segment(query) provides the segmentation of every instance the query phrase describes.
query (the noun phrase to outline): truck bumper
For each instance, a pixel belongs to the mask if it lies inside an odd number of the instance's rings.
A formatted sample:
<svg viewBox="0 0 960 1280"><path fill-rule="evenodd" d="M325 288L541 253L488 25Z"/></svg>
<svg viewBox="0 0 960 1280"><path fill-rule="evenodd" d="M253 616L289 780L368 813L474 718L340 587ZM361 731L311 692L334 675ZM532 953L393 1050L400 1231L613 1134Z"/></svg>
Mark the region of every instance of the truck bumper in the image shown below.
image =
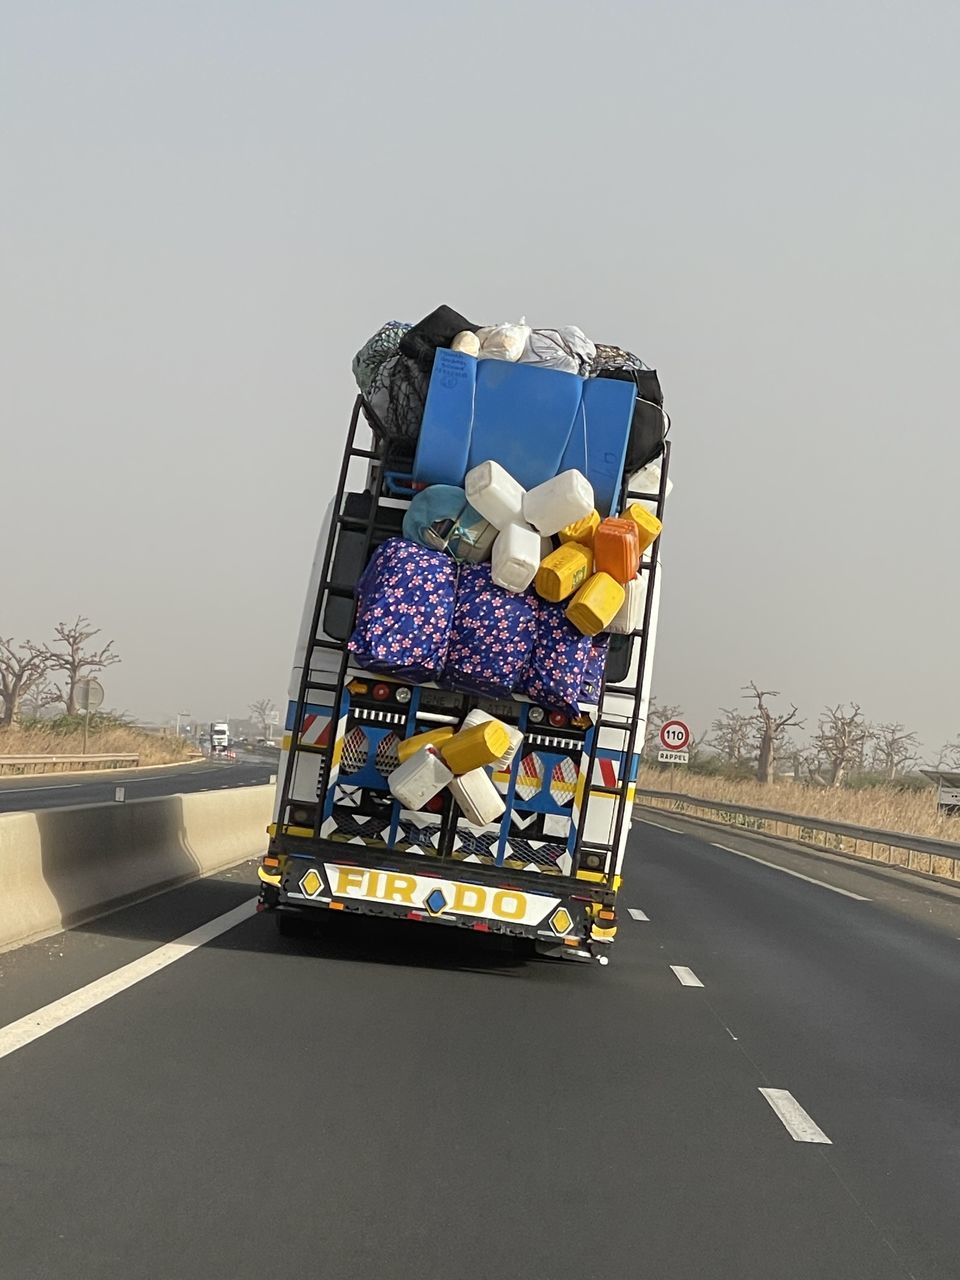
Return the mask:
<svg viewBox="0 0 960 1280"><path fill-rule="evenodd" d="M425 873L418 862L416 871L343 862L333 852L329 858L281 857L279 870L260 868L261 908L306 915L325 910L411 920L530 939L542 950L586 958L604 949L616 930L596 930L598 905L585 894L582 898L548 881L534 890L505 879L499 885L486 877L473 879L465 863L446 868L447 874Z"/></svg>

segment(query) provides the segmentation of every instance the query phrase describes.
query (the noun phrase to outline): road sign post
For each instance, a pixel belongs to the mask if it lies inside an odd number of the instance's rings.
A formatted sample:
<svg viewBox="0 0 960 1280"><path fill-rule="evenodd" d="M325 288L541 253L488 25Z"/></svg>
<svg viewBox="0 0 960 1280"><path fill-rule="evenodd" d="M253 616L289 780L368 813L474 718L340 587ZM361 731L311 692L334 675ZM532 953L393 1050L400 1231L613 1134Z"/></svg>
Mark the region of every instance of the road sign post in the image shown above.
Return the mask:
<svg viewBox="0 0 960 1280"><path fill-rule="evenodd" d="M686 723L677 719L672 719L665 722L660 728L659 737L661 748L658 752L658 762L670 763L669 790L673 791L675 768L676 764L687 764L689 760L688 748L691 738L690 730Z"/></svg>
<svg viewBox="0 0 960 1280"><path fill-rule="evenodd" d="M102 705L104 697L104 690L102 684L94 677L80 679L75 686L75 694L77 709L84 713L82 746L81 754L86 756L87 748L89 719L91 712L95 711Z"/></svg>

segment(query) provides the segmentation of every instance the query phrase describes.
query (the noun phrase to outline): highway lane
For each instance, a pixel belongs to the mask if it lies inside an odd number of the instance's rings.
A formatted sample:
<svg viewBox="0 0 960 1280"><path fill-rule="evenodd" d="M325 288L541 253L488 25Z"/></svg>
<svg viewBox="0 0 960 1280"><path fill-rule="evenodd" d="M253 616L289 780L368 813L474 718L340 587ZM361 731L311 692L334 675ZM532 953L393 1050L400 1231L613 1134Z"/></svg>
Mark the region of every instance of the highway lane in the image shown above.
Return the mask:
<svg viewBox="0 0 960 1280"><path fill-rule="evenodd" d="M265 757L241 758L235 761L206 760L156 769L103 771L92 774L51 774L0 778L0 812L31 810L114 802L116 786L124 786L127 799L140 799L230 787L257 785L268 783L277 770L277 761Z"/></svg>
<svg viewBox="0 0 960 1280"><path fill-rule="evenodd" d="M323 1273L344 1280L632 1275L668 1280L956 1279L960 1240L956 1211L960 1142L956 1082L959 943L948 935L958 900L908 882L730 836L729 843L859 895L855 898L709 846L709 836L638 827L620 939L608 968L530 961L494 940L416 925L333 918L319 939L279 939L268 917L249 918L151 976L0 1060L0 1199L5 1273L28 1280L60 1274L129 1279ZM0 1027L149 953L251 898L254 868L247 866L0 957ZM826 1141L800 1141L776 1111L759 1090L786 1090Z"/></svg>
<svg viewBox="0 0 960 1280"><path fill-rule="evenodd" d="M709 974L710 997L718 1017L771 1079L788 1078L834 1141L830 1156L844 1185L883 1227L894 1251L910 1261L913 1275L955 1280L960 1273L960 953L960 891L936 889L902 873L860 868L842 858L812 855L671 817L664 820L691 834L652 829L641 876L647 915L662 923L667 950L677 949L698 972ZM716 846L729 845L751 854L751 861ZM792 873L787 875L752 858L778 863ZM836 893L838 889L863 895L862 903Z"/></svg>

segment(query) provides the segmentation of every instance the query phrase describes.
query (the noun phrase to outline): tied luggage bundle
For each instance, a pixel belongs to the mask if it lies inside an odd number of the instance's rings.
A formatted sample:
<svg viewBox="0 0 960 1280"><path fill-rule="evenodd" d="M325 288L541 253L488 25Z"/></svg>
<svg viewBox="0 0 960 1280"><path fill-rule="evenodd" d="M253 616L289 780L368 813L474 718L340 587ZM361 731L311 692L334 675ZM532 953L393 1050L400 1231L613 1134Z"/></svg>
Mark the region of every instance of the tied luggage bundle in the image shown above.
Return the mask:
<svg viewBox="0 0 960 1280"><path fill-rule="evenodd" d="M450 639L456 596L455 562L441 552L431 550L401 538L390 538L380 546L357 583L358 610L356 623L347 647L363 668L420 683L436 680L442 672Z"/></svg>
<svg viewBox="0 0 960 1280"><path fill-rule="evenodd" d="M644 462L642 491L659 482L660 441L636 441L641 399L658 408L661 427L666 420L655 372L621 348L597 348L578 330L532 330L524 324L481 327L443 306L415 326L392 320L358 353L354 365L358 383L381 431L418 442L414 473L453 478L422 481L403 522L404 539L390 539L377 553L358 587L358 619L350 646L361 666L407 679L492 697L527 694L551 709L576 711L582 680L593 692L580 639L637 631L644 604L641 555L659 535L660 523L641 501L612 517L626 455L628 470ZM392 388L386 414L375 410L385 391L406 380L407 388L399 397L412 412L400 422ZM436 392L428 450L427 419L417 417L425 403L428 418ZM541 365L516 378L510 365ZM389 543L415 545L402 556ZM483 380L475 372L482 367L499 375ZM549 653L548 638L560 645L556 654ZM598 395L585 394L592 379Z"/></svg>
<svg viewBox="0 0 960 1280"><path fill-rule="evenodd" d="M488 697L509 697L521 679L531 657L536 639L537 605L533 593L513 594L497 586L492 580L490 566L473 565L460 569L449 644L444 669L439 682L445 687Z"/></svg>
<svg viewBox="0 0 960 1280"><path fill-rule="evenodd" d="M389 539L377 549L359 584L357 620L348 646L361 668L417 683L435 682L446 688L480 696L508 698L518 694L529 696L548 709L575 715L590 649L588 636L577 632L563 616L563 607L539 600L532 591L513 594L493 584L489 565L456 565L450 556L399 538Z"/></svg>
<svg viewBox="0 0 960 1280"><path fill-rule="evenodd" d="M552 432L560 430L558 466L527 481L528 486L574 466L583 471L596 486L604 473L602 514L607 513L622 470L629 476L659 456L669 426L657 373L622 347L596 345L576 326L536 329L524 323L480 326L448 306L440 306L415 325L391 319L356 354L352 365L366 414L377 434L386 440L389 465L397 472L416 465L415 456L436 369L442 356L453 356L453 363L443 363L442 379L461 383L456 410L464 419L463 451L453 449L460 475L422 475L423 482L461 483L468 466L493 458L505 461L498 448L519 459L543 449ZM516 384L510 393L525 398L525 410L504 424L502 403L489 414L481 413L484 423L480 440L470 443L476 381L477 412L487 391L497 399L496 385L467 374L483 365L525 367L535 381ZM624 401L618 392L585 398L577 415L575 386L585 389L592 384L623 384ZM594 435L602 416L618 417L621 403L627 409L622 438L612 419ZM557 379L567 378L575 401L569 414L565 393ZM598 473L576 460L591 454L591 442L597 458ZM490 441L493 452L484 452L484 441ZM552 407L544 411L544 394ZM544 374L548 384L536 382Z"/></svg>

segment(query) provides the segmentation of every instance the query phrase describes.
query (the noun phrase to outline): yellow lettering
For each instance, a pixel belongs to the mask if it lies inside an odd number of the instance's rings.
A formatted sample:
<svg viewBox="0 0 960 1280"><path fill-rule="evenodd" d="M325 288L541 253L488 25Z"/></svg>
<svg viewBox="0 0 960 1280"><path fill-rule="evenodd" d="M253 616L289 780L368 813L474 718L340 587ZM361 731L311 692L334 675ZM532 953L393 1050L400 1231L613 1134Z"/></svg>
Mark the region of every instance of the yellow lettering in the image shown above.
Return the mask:
<svg viewBox="0 0 960 1280"><path fill-rule="evenodd" d="M416 881L413 877L388 873L385 877L385 885L381 893L377 895L382 897L389 901L410 905L414 904L414 892L416 888Z"/></svg>
<svg viewBox="0 0 960 1280"><path fill-rule="evenodd" d="M486 903L486 895L485 891L474 886L455 884L451 909L455 912L463 912L469 914L482 914Z"/></svg>
<svg viewBox="0 0 960 1280"><path fill-rule="evenodd" d="M521 920L526 913L526 903L520 894L501 891L496 891L493 896L493 909L494 913L507 919Z"/></svg>
<svg viewBox="0 0 960 1280"><path fill-rule="evenodd" d="M339 894L349 894L354 890L362 893L365 881L366 874L364 870L359 868L349 868L337 867L337 883L334 891Z"/></svg>

